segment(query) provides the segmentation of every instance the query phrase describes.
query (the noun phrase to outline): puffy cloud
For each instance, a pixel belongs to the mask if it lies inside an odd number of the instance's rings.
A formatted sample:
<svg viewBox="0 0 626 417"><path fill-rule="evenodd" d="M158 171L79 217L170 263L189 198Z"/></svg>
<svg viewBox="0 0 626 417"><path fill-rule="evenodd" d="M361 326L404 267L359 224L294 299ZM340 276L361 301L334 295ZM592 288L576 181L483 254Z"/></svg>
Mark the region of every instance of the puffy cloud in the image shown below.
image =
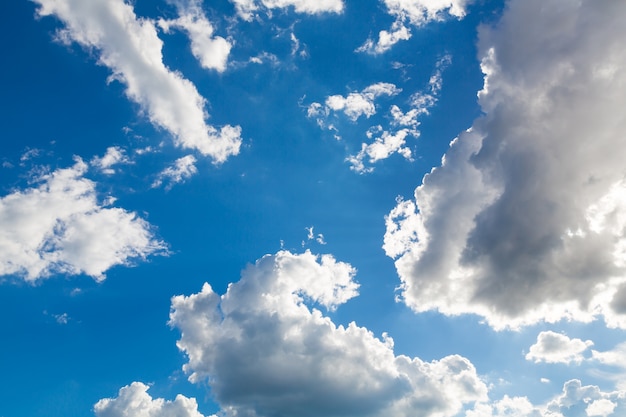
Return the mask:
<svg viewBox="0 0 626 417"><path fill-rule="evenodd" d="M410 39L411 35L410 30L407 26L409 24L418 28L432 21L441 21L451 17L462 19L466 13L466 7L470 0L383 0L389 14L396 18L390 30L383 30L379 32L379 36L377 42L369 38L362 46L357 49L357 52L365 52L375 54L379 54L388 50L399 41Z"/></svg>
<svg viewBox="0 0 626 417"><path fill-rule="evenodd" d="M480 30L481 65L486 78L478 99L485 115L476 120L473 126L453 141L440 166L430 171L415 192L415 200L401 200L388 216L384 247L388 255L395 258L402 284L402 294L407 304L416 311L436 310L451 315L470 313L481 315L495 328L513 327L545 320L551 322L566 318L588 322L601 313L609 325L625 327L626 273L626 168L626 148L622 146L626 117L620 109L626 107L626 51L619 40L625 36L626 3L612 2L511 0L497 26Z"/></svg>
<svg viewBox="0 0 626 417"><path fill-rule="evenodd" d="M589 340L583 341L580 339L570 339L568 336L550 331L544 331L538 334L536 343L531 346L525 358L536 363L542 362L551 363L561 363L568 364L572 362L576 363L580 363L585 359L583 353L591 346L593 346L593 342Z"/></svg>
<svg viewBox="0 0 626 417"><path fill-rule="evenodd" d="M188 355L188 362L184 367L192 382L208 381L212 393L227 416L344 416L452 416L459 412L465 403L486 399L486 388L467 359L454 355L430 362L393 353L393 340L384 333L381 341L366 329L352 323L345 327L336 325L318 309L309 306L317 305L332 309L357 295L357 285L353 280L354 268L327 255L318 257L308 252L300 254L281 251L274 255L267 255L245 270L240 281L229 285L227 292L220 297L206 284L198 294L173 297L170 324L182 331L177 346Z"/></svg>
<svg viewBox="0 0 626 417"><path fill-rule="evenodd" d="M175 184L182 182L188 179L193 175L197 173L197 169L195 165L197 159L192 155L187 155L176 160L173 165L166 168L159 173L152 185L153 188L160 187L165 182L167 182L166 188L169 189Z"/></svg>
<svg viewBox="0 0 626 417"><path fill-rule="evenodd" d="M126 164L130 162L130 161L126 154L124 149L116 146L108 147L105 154L101 157L94 157L90 162L91 165L96 167L100 169L104 174L111 175L115 173L115 171L112 167L118 164Z"/></svg>
<svg viewBox="0 0 626 417"><path fill-rule="evenodd" d="M413 157L410 149L404 146L406 142L406 137L412 132L408 129L402 129L393 133L387 131L383 131L381 136L377 137L374 142L367 144L363 143L360 151L355 155L347 157L347 161L351 164L351 169L360 173L372 172L374 168L370 166L365 166L364 160L369 164L373 164L380 160L385 159L394 153L398 153L410 161Z"/></svg>
<svg viewBox="0 0 626 417"><path fill-rule="evenodd" d="M545 404L539 405L534 405L525 397L512 397L505 396L502 400L498 400L491 403L479 403L473 409L466 412L465 417L565 417L600 416L604 417L622 415L626 408L626 391L614 391L606 392L595 386L583 386L580 380L574 379L564 384L562 393L556 396Z"/></svg>
<svg viewBox="0 0 626 417"><path fill-rule="evenodd" d="M235 6L238 13L241 18L248 21L252 20L257 10L261 7L268 9L281 9L293 7L297 13L311 14L334 13L342 13L344 5L342 0L230 0Z"/></svg>
<svg viewBox="0 0 626 417"><path fill-rule="evenodd" d="M94 183L83 177L88 165L78 159L72 168L59 169L36 180L41 185L21 191L17 191L0 198L0 275L18 275L31 282L44 278L54 273L61 273L73 275L84 273L98 280L105 279L104 272L115 265L128 265L132 259L143 259L152 254L166 252L165 244L154 238L150 225L135 214L119 208L103 206L98 202Z"/></svg>
<svg viewBox="0 0 626 417"><path fill-rule="evenodd" d="M204 14L201 1L197 0L168 0L168 2L176 6L179 14L179 18L172 20L159 19L159 26L167 32L172 28L176 28L181 29L186 32L190 39L192 52L204 68L217 70L219 72L225 71L227 67L228 58L232 46L230 42L219 36L214 36L214 27Z"/></svg>
<svg viewBox="0 0 626 417"><path fill-rule="evenodd" d="M123 0L95 0L87 2L80 0L34 0L41 5L37 12L41 16L55 15L67 26L58 36L69 43L73 41L87 48L93 48L99 52L99 62L112 70L111 79L125 84L127 97L141 106L153 124L170 132L173 136L176 144L185 148L195 149L204 155L208 155L217 163L223 162L230 156L239 153L241 128L227 125L218 129L206 123L205 100L190 81L182 77L180 73L169 70L163 63L162 45L153 22L136 16L132 7ZM206 34L206 27L202 28L202 21L192 19L185 29L199 36L192 35L192 44L200 45L202 36ZM198 29L197 33L192 31L191 27Z"/></svg>
<svg viewBox="0 0 626 417"><path fill-rule="evenodd" d="M134 382L129 385L121 388L116 398L107 398L99 400L94 407L96 417L204 417L198 410L198 406L195 398L188 398L182 395L177 395L174 401L167 401L161 398L153 399L147 392L150 387L140 382Z"/></svg>
<svg viewBox="0 0 626 417"><path fill-rule="evenodd" d="M381 82L370 85L360 92L350 92L347 96L337 95L328 96L323 107L320 103L312 103L308 108L308 117L325 117L329 115L330 111L343 112L351 121L356 121L359 117L364 116L368 118L377 113L374 102L377 98L384 95L389 96L393 96L402 91L393 84ZM324 125L323 120L319 119L317 124Z"/></svg>

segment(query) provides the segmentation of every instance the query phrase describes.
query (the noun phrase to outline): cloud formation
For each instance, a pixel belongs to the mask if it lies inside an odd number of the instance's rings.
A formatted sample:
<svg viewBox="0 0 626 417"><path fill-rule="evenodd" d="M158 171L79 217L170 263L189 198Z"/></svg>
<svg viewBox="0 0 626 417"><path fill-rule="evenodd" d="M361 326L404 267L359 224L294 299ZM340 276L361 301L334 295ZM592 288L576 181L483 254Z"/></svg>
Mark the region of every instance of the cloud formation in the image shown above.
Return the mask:
<svg viewBox="0 0 626 417"><path fill-rule="evenodd" d="M112 167L119 164L127 164L131 162L126 154L125 150L117 146L107 147L106 153L101 157L94 157L90 162L91 165L99 169L103 173L107 175L113 175L116 171Z"/></svg>
<svg viewBox="0 0 626 417"><path fill-rule="evenodd" d="M486 386L477 376L474 366L466 359L457 355L448 356L438 361L428 362L393 353L393 340L384 333L381 341L366 329L352 323L346 327L336 325L315 306L333 309L357 295L358 286L353 279L355 272L350 265L337 261L330 255L316 256L307 251L300 255L281 251L274 255L267 255L245 270L240 281L229 285L227 292L220 297L206 283L198 294L173 297L170 324L182 332L177 346L188 355L188 363L183 367L192 382L208 381L212 393L226 416L270 416L274 415L346 417L351 416L452 416L461 410L463 404L486 399Z"/></svg>
<svg viewBox="0 0 626 417"><path fill-rule="evenodd" d="M544 331L538 334L536 343L531 346L525 358L536 363L542 362L551 363L561 363L566 364L575 363L580 364L585 358L582 354L594 344L591 340L583 341L577 338L571 339L566 335L549 331Z"/></svg>
<svg viewBox="0 0 626 417"><path fill-rule="evenodd" d="M563 318L588 321L601 314L610 326L626 327L626 168L626 148L622 146L626 120L622 110L626 105L626 52L620 40L626 36L626 3L620 2L510 0L498 25L481 29L479 46L485 80L479 99L484 115L452 142L440 166L432 170L415 191L415 200L400 200L387 217L384 250L393 258L402 281L402 297L414 311L436 310L451 315L470 313L481 315L495 328L515 327L544 320L554 322Z"/></svg>
<svg viewBox="0 0 626 417"><path fill-rule="evenodd" d="M344 5L342 0L231 0L235 7L239 16L246 21L251 21L255 16L257 11L262 8L269 9L284 9L292 6L297 13L311 14L334 13L343 13Z"/></svg>
<svg viewBox="0 0 626 417"><path fill-rule="evenodd" d="M193 155L187 155L176 160L173 165L169 166L159 173L152 185L152 188L160 187L165 181L166 185L166 189L170 189L175 184L183 182L198 172L196 165L195 167L196 159Z"/></svg>
<svg viewBox="0 0 626 417"><path fill-rule="evenodd" d="M165 244L154 237L151 226L135 214L116 207L106 207L97 200L95 184L82 176L89 168L81 159L73 167L54 171L35 180L39 186L15 192L0 198L0 275L17 275L30 282L47 277L57 272L70 275L85 274L102 281L107 270L116 265L127 265L134 259L144 259L149 255L167 252Z"/></svg>
<svg viewBox="0 0 626 417"><path fill-rule="evenodd" d="M200 63L202 67L222 72L226 70L229 54L232 47L231 43L221 36L214 36L214 28L202 9L202 2L199 0L166 0L177 8L179 15L177 19L170 20L160 19L158 23L165 32L169 32L173 28L182 30L189 36L191 43L191 49L193 54Z"/></svg>
<svg viewBox="0 0 626 417"><path fill-rule="evenodd" d="M204 417L198 410L198 406L195 398L188 398L182 395L177 395L174 401L168 401L161 398L153 399L147 392L150 387L140 382L134 382L129 385L121 388L116 398L107 398L99 400L94 406L94 410L96 417L126 417L130 416L137 417Z"/></svg>
<svg viewBox="0 0 626 417"><path fill-rule="evenodd" d="M598 416L605 417L622 415L626 410L626 391L603 391L597 386L589 385L583 386L580 380L574 379L566 382L563 387L562 393L549 400L546 404L538 405L532 404L527 397L513 397L505 396L500 400L476 405L473 409L466 412L465 417L504 417L508 416L523 417L593 417Z"/></svg>
<svg viewBox="0 0 626 417"><path fill-rule="evenodd" d="M388 50L399 41L410 39L411 35L409 24L418 28L432 21L441 21L451 17L462 19L466 13L466 6L472 0L383 0L389 14L396 19L389 30L383 30L379 32L378 40L368 39L362 46L357 49L357 52L365 52L373 54L379 54Z"/></svg>
<svg viewBox="0 0 626 417"><path fill-rule="evenodd" d="M367 87L360 92L351 92L347 96L337 95L333 95L326 98L324 105L315 102L308 106L308 117L316 117L320 126L325 126L325 120L329 115L331 111L336 112L343 112L350 120L355 121L362 116L368 118L376 114L376 107L373 101L382 96L395 96L403 90L390 83L378 82Z"/></svg>
<svg viewBox="0 0 626 417"><path fill-rule="evenodd" d="M229 156L238 154L241 142L241 128L228 125L218 128L206 123L207 115L205 109L206 100L199 94L195 86L178 72L171 71L163 64L162 45L153 22L136 16L132 6L121 0L95 0L87 2L80 0L33 0L41 5L38 11L39 16L54 15L65 24L65 29L59 32L59 38L68 43L75 42L86 48L96 50L99 54L99 63L109 68L112 72L110 79L119 81L126 86L126 94L129 99L141 106L153 124L171 133L177 146L196 150L219 163L224 162ZM198 52L207 36L207 23L196 16L195 20L188 18L177 23L187 30L192 38L192 50L196 44ZM214 39L211 48L223 50L224 44Z"/></svg>

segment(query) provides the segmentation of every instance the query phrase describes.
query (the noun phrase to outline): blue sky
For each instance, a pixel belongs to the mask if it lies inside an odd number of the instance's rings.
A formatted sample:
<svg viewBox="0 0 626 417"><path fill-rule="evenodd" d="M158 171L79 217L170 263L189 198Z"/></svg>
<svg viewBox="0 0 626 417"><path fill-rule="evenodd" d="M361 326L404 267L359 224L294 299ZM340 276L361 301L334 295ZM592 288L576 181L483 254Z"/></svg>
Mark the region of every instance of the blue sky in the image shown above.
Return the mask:
<svg viewBox="0 0 626 417"><path fill-rule="evenodd" d="M3 96L0 201L0 309L3 337L0 346L0 417L31 416L267 417L280 416L584 417L624 415L626 408L626 182L624 138L626 95L625 3L616 1L518 0L157 0L22 0L2 3L0 87Z"/></svg>

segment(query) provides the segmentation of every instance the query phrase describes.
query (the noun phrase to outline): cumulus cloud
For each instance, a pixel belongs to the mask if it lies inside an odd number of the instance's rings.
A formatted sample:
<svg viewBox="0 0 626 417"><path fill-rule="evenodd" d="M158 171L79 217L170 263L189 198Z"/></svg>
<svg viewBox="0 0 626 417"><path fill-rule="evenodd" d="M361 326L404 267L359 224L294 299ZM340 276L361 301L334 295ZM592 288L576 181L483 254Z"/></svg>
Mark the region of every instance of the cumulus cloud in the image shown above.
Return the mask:
<svg viewBox="0 0 626 417"><path fill-rule="evenodd" d="M566 335L549 331L544 331L538 334L536 343L531 346L525 358L536 363L542 362L551 363L560 363L569 364L573 362L579 364L585 359L583 354L589 347L593 346L593 342L589 340L584 341L577 338L571 339Z"/></svg>
<svg viewBox="0 0 626 417"><path fill-rule="evenodd" d="M334 13L343 13L344 4L342 0L231 0L235 7L239 16L244 20L251 21L255 16L257 11L262 8L268 9L284 9L292 6L297 13L311 14Z"/></svg>
<svg viewBox="0 0 626 417"><path fill-rule="evenodd" d="M395 96L403 90L390 83L378 82L367 87L360 92L351 92L347 96L337 95L333 95L326 98L325 105L315 102L309 105L307 113L309 117L317 117L319 126L325 125L324 119L329 115L331 111L338 112L343 112L350 120L355 121L361 116L370 117L376 113L376 107L373 101L382 96Z"/></svg>
<svg viewBox="0 0 626 417"><path fill-rule="evenodd" d="M91 165L101 170L104 174L111 175L117 172L112 167L118 164L126 164L131 163L124 149L116 146L108 147L105 154L101 157L94 157L90 162Z"/></svg>
<svg viewBox="0 0 626 417"><path fill-rule="evenodd" d="M274 255L267 255L245 270L240 281L229 285L227 292L220 296L206 283L199 293L188 296L177 296L172 299L170 324L182 332L177 345L189 357L184 369L192 382L208 381L212 393L226 416L354 416L452 416L459 412L464 404L486 399L486 386L477 376L474 367L467 359L454 355L430 362L393 353L393 340L385 334L379 339L366 329L351 323L346 327L336 325L315 306L333 309L357 295L358 286L353 279L355 271L350 265L337 261L330 255L316 256L308 252L300 254L281 251Z"/></svg>
<svg viewBox="0 0 626 417"><path fill-rule="evenodd" d="M176 160L173 165L166 168L159 173L152 185L153 188L160 187L164 182L167 183L166 188L169 189L175 184L183 182L198 172L195 164L197 159L192 155L187 155Z"/></svg>
<svg viewBox="0 0 626 417"><path fill-rule="evenodd" d="M626 408L626 391L602 391L599 387L591 385L583 386L580 380L574 378L564 384L562 393L554 397L545 404L538 405L532 404L527 397L512 397L504 396L503 399L487 403L477 404L473 409L466 412L465 417L504 417L508 416L523 417L587 417L600 416L604 417L622 415Z"/></svg>
<svg viewBox="0 0 626 417"><path fill-rule="evenodd" d="M143 259L152 254L165 253L165 244L154 237L151 226L135 214L116 207L106 207L98 201L94 182L83 177L88 167L82 160L78 160L72 168L60 169L36 179L39 186L15 192L0 198L0 275L18 275L31 282L59 273L72 275L85 274L99 280L105 279L105 271L116 265L127 265L134 259Z"/></svg>
<svg viewBox="0 0 626 417"><path fill-rule="evenodd" d="M515 327L544 320L554 322L564 318L588 322L601 313L610 326L626 327L626 268L626 168L626 148L622 146L626 117L620 109L626 107L626 51L620 41L626 34L626 3L616 2L511 0L497 26L481 29L479 46L485 80L478 99L485 115L476 120L471 128L452 141L440 167L434 168L416 189L414 200L400 200L387 217L384 250L393 258L402 281L402 297L414 311L436 310L451 315L470 313L481 315L495 328Z"/></svg>
<svg viewBox="0 0 626 417"><path fill-rule="evenodd" d="M230 42L223 37L214 35L214 27L205 15L202 9L202 2L199 0L167 0L177 8L179 15L177 19L170 20L160 19L158 23L165 32L169 32L173 28L183 30L189 36L191 43L191 49L193 54L204 68L211 69L221 72L226 71L228 59L232 46Z"/></svg>
<svg viewBox="0 0 626 417"><path fill-rule="evenodd" d="M95 0L87 2L80 0L34 0L40 5L38 16L54 15L65 24L65 29L59 32L59 38L69 43L76 42L84 47L96 50L99 54L99 63L109 68L112 72L110 79L125 84L127 97L141 106L153 124L171 133L177 146L194 149L210 157L217 163L223 162L230 156L239 153L241 128L227 125L218 129L206 123L205 101L193 84L179 73L169 69L163 64L162 45L153 22L136 16L132 6L121 0ZM200 20L190 20L181 22L192 37L192 43L200 48L207 29Z"/></svg>
<svg viewBox="0 0 626 417"><path fill-rule="evenodd" d="M461 20L466 15L466 7L470 0L383 0L388 13L396 19L392 25L389 31L383 30L379 32L378 40L368 39L362 46L357 49L357 52L365 52L373 54L379 54L388 50L399 41L410 39L411 35L409 25L411 25L418 28L432 21L441 21L453 17Z"/></svg>
<svg viewBox="0 0 626 417"><path fill-rule="evenodd" d="M116 398L107 398L99 400L94 406L94 412L97 417L129 417L127 416L139 417L205 417L198 410L197 401L193 398L188 398L182 395L177 395L174 401L168 401L161 398L153 399L147 391L150 387L140 382L135 382L121 388Z"/></svg>

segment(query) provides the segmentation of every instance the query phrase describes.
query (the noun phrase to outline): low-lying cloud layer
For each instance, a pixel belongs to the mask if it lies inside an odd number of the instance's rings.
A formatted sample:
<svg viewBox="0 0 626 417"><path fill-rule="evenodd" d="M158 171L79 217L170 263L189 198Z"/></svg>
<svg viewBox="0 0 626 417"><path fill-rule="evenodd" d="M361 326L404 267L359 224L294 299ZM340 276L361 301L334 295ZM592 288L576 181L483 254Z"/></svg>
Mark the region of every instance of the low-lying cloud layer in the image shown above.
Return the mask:
<svg viewBox="0 0 626 417"><path fill-rule="evenodd" d="M480 48L485 82L479 97L485 116L476 120L472 128L453 141L440 167L433 169L415 191L415 200L400 200L388 217L384 248L396 261L405 302L416 311L436 310L449 315L472 313L481 315L495 328L512 327L544 320L553 322L563 318L587 321L601 314L610 326L626 327L626 178L624 136L626 129L626 51L621 40L626 36L626 3L621 2L513 0L509 2L498 25L480 30Z"/></svg>
<svg viewBox="0 0 626 417"><path fill-rule="evenodd" d="M154 237L151 226L135 214L116 207L109 207L98 201L94 182L83 177L88 167L81 159L72 167L55 171L34 180L40 185L21 191L16 191L0 199L0 275L18 275L31 282L44 278L54 273L61 273L71 275L86 274L100 280L105 278L104 273L113 266L129 264L135 258L143 259L152 254L166 252L166 245Z"/></svg>
<svg viewBox="0 0 626 417"><path fill-rule="evenodd" d="M267 256L245 270L240 281L230 285L223 296L216 295L207 283L197 295L173 297L170 324L182 332L178 347L188 355L188 362L184 367L192 382L207 381L215 398L227 416L270 416L274 415L343 417L352 416L452 416L459 412L463 404L486 399L487 388L477 376L474 366L466 359L457 355L448 356L438 361L428 362L393 353L393 340L384 333L381 341L366 329L352 323L347 327L337 326L312 304L332 309L357 295L357 284L353 281L354 269L326 254L320 258L308 252L298 255L283 251Z"/></svg>

